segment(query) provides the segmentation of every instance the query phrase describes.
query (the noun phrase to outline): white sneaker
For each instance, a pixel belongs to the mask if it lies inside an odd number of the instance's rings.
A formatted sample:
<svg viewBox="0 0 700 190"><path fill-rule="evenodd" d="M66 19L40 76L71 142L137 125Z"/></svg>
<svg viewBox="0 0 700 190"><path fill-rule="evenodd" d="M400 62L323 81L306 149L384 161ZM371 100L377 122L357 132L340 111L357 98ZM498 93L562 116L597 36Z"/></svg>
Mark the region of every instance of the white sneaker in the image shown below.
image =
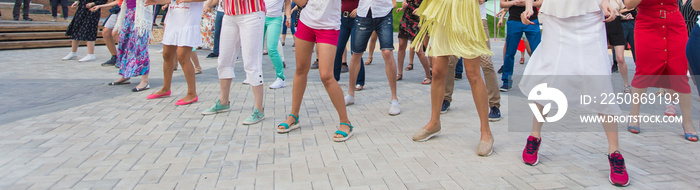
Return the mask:
<svg viewBox="0 0 700 190"><path fill-rule="evenodd" d="M354 97L348 94L347 94L344 98L346 106L354 104Z"/></svg>
<svg viewBox="0 0 700 190"><path fill-rule="evenodd" d="M62 59L63 61L70 60L74 60L78 58L77 53L73 52L70 53L66 56L63 58Z"/></svg>
<svg viewBox="0 0 700 190"><path fill-rule="evenodd" d="M247 81L247 79L243 81L242 84L250 85L249 84L251 83Z"/></svg>
<svg viewBox="0 0 700 190"><path fill-rule="evenodd" d="M94 61L96 60L96 56L95 58L94 54L89 54L87 55L78 61L81 62L89 62Z"/></svg>
<svg viewBox="0 0 700 190"><path fill-rule="evenodd" d="M398 100L392 100L390 109L389 110L389 115L395 116L396 115L400 114L400 111L399 104Z"/></svg>
<svg viewBox="0 0 700 190"><path fill-rule="evenodd" d="M271 89L277 89L281 88L286 87L286 85L285 81L279 78L278 78L268 87Z"/></svg>
<svg viewBox="0 0 700 190"><path fill-rule="evenodd" d="M161 54L163 53L163 49L161 49L159 50L155 52Z"/></svg>

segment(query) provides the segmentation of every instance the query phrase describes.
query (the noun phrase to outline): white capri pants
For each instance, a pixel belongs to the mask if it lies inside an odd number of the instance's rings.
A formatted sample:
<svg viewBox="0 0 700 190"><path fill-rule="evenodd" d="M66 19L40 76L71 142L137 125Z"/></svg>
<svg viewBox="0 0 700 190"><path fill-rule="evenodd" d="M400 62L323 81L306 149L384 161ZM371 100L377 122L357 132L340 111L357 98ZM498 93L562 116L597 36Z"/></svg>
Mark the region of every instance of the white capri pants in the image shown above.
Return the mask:
<svg viewBox="0 0 700 190"><path fill-rule="evenodd" d="M265 18L265 12L259 11L257 12L241 15L227 15L223 16L220 40L220 55L218 58L218 65L217 69L219 79L230 79L235 77L234 68L237 57L241 56L246 74L246 80L253 86L258 86L263 84L262 67L262 56L263 44L260 39L263 39Z"/></svg>

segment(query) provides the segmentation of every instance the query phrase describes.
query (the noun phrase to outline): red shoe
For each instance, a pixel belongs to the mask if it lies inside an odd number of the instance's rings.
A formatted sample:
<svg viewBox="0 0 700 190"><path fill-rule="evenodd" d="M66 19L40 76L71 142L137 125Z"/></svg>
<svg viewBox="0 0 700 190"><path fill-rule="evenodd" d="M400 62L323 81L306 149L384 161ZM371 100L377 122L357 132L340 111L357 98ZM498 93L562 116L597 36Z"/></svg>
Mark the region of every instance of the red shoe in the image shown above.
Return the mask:
<svg viewBox="0 0 700 190"><path fill-rule="evenodd" d="M171 91L169 91L163 94L157 95L156 96L155 92L152 94L147 96L147 99L154 99L164 97L170 96L171 95Z"/></svg>
<svg viewBox="0 0 700 190"><path fill-rule="evenodd" d="M617 186L621 186L623 187L629 185L629 177L627 171L626 173L626 169L623 156L618 152L620 151L615 151L615 152L609 155L608 157L610 164L610 169L611 167L610 173L609 180L613 185Z"/></svg>
<svg viewBox="0 0 700 190"><path fill-rule="evenodd" d="M538 152L540 145L541 141L542 140L532 136L529 136L527 141L527 145L523 151L522 156L523 162L528 165L534 166L538 164L539 163L539 159Z"/></svg>
<svg viewBox="0 0 700 190"><path fill-rule="evenodd" d="M185 105L193 103L198 101L198 96L193 99L194 100L189 101L185 101L182 99L178 100L175 104L176 105Z"/></svg>

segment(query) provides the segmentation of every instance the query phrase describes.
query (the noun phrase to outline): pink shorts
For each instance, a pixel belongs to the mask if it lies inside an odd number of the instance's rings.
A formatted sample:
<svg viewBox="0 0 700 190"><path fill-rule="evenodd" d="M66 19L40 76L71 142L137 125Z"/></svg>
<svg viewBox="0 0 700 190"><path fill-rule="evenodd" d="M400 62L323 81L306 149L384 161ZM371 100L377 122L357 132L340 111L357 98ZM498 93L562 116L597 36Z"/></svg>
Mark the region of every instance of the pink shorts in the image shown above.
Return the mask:
<svg viewBox="0 0 700 190"><path fill-rule="evenodd" d="M296 37L302 40L318 43L324 43L333 45L337 46L339 34L339 30L331 30L313 29L303 24L300 20L298 23L297 30L295 34Z"/></svg>

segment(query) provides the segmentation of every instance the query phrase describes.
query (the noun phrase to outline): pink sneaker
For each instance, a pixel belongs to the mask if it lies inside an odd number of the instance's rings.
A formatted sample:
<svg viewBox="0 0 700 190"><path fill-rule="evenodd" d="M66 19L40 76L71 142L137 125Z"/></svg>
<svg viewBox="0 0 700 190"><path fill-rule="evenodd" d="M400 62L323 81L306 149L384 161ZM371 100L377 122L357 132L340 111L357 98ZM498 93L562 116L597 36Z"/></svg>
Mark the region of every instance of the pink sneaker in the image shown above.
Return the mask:
<svg viewBox="0 0 700 190"><path fill-rule="evenodd" d="M623 156L618 152L620 151L615 151L615 152L609 155L608 157L610 165L610 173L609 180L613 185L617 186L621 186L623 187L629 185L629 177L627 171L626 173L626 169Z"/></svg>
<svg viewBox="0 0 700 190"><path fill-rule="evenodd" d="M528 165L534 166L538 164L539 162L538 152L540 145L541 141L542 140L532 136L529 136L527 141L527 145L523 151L522 156L523 162Z"/></svg>
<svg viewBox="0 0 700 190"><path fill-rule="evenodd" d="M677 109L674 105L670 104L668 105L667 105L666 109L664 113L666 114L664 115L671 116L676 116L676 109Z"/></svg>

